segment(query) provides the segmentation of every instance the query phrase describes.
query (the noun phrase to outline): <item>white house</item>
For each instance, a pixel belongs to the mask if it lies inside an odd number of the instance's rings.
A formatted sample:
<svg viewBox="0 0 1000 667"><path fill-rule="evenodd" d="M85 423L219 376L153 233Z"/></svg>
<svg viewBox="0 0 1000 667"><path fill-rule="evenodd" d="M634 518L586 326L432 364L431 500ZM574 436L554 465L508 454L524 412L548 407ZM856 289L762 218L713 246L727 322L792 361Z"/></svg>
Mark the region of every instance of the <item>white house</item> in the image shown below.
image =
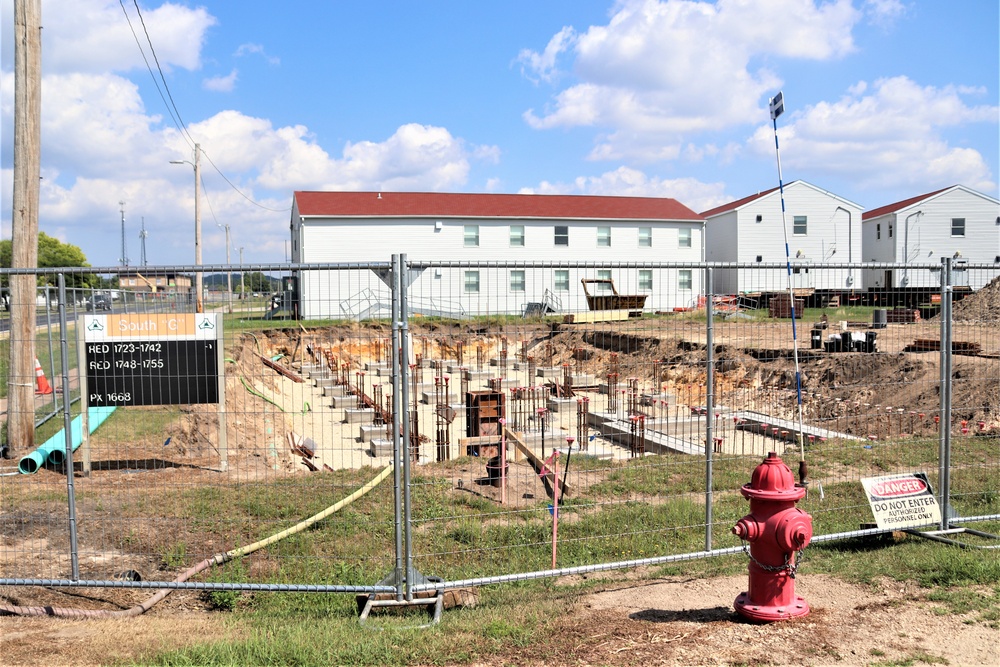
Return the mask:
<svg viewBox="0 0 1000 667"><path fill-rule="evenodd" d="M791 257L793 287L832 290L860 289L860 276L855 276L852 269L822 269L824 264L844 264L861 261L861 206L799 179L784 186L785 214L783 219L780 190L776 188L745 197L701 213L705 220L706 260L710 262L785 264L786 254L784 222L787 226L788 253ZM776 291L787 288L787 270L765 271L719 269L715 271L714 293L733 294Z"/></svg>
<svg viewBox="0 0 1000 667"><path fill-rule="evenodd" d="M941 278L939 268L942 256L954 258L952 284L979 289L996 273L965 270L967 264L991 264L1000 269L1000 200L959 185L950 187L910 198L874 209L864 213L862 227L862 252L865 261L929 266L935 264L935 269L870 269L865 272L865 286L870 289L933 288L940 286Z"/></svg>
<svg viewBox="0 0 1000 667"><path fill-rule="evenodd" d="M633 197L403 192L295 192L291 218L291 260L304 263L388 262L395 253L405 253L408 260L430 265L410 279L409 302L411 313L454 315L522 312L529 302L554 304L559 312L587 311L581 278L611 278L620 294L646 294L645 310L661 310L693 304L701 292L702 272L694 269L652 267L656 263L702 261L704 219L674 199ZM390 304L389 291L369 270L351 272L310 270L299 277L300 313L305 318L386 316ZM525 267L489 267L490 262L525 262ZM466 262L470 265L434 267L433 263Z"/></svg>

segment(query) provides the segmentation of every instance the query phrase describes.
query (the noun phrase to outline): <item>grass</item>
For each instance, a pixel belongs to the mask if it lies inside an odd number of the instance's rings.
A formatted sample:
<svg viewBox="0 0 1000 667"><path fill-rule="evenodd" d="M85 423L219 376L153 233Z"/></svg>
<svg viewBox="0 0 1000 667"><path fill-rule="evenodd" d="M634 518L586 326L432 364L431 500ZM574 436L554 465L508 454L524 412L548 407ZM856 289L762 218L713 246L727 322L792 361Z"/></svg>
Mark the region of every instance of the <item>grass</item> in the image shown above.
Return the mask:
<svg viewBox="0 0 1000 667"><path fill-rule="evenodd" d="M233 638L142 657L141 665L233 665L256 664L295 665L421 665L466 664L527 647L537 647L539 659L557 648L547 646L555 631L555 622L579 596L599 585L600 576L571 585L542 581L516 583L482 589L479 607L446 611L439 625L417 632L405 628L427 621L422 611L400 616L381 616L370 619L379 631L359 625L354 601L351 597L302 594L210 594L218 597L217 609L228 610L226 620ZM825 545L812 548L799 576L823 572L857 583L905 579L905 567L918 563L923 571L941 570L948 573L939 583L921 589L916 597L938 606L942 613L967 615L972 623L983 623L995 628L1000 596L996 583L999 572L995 557L983 552L960 550L911 538L895 544L854 541L837 546ZM742 556L676 563L648 572L650 577L673 576L698 577L745 573L746 564ZM944 664L939 657L916 651L901 660L871 663L882 665ZM986 587L992 582L992 593L969 592L968 586ZM845 550L855 552L851 559L841 558ZM876 650L871 654L876 660L886 655Z"/></svg>

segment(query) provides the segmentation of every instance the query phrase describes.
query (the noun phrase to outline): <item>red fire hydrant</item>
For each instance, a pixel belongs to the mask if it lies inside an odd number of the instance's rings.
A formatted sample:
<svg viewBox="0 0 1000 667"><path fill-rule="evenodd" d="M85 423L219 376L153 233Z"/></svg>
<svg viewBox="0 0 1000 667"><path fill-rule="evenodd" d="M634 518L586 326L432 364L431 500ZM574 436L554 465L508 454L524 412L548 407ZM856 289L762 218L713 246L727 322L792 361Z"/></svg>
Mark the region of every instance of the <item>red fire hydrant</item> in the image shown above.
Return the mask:
<svg viewBox="0 0 1000 667"><path fill-rule="evenodd" d="M795 503L805 496L806 489L795 484L791 469L772 451L753 473L751 482L741 488L742 495L750 501L750 513L738 521L731 531L749 544L749 590L740 594L733 603L738 613L751 620L761 622L779 621L809 614L809 606L803 598L795 594L795 575L798 554L806 547L812 536L812 520L809 514L795 507Z"/></svg>

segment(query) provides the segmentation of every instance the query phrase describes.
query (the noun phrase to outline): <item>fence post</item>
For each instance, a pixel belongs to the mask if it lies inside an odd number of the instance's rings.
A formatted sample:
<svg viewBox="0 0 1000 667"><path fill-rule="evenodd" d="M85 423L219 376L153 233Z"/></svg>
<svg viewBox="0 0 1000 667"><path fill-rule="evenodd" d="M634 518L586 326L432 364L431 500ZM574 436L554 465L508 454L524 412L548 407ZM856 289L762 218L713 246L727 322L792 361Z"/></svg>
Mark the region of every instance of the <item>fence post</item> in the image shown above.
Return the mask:
<svg viewBox="0 0 1000 667"><path fill-rule="evenodd" d="M706 267L705 272L706 301L706 382L705 441L706 463L706 512L705 551L712 550L713 498L713 489L714 407L714 347L713 294L714 290L713 279L713 267Z"/></svg>
<svg viewBox="0 0 1000 667"><path fill-rule="evenodd" d="M65 447L65 468L67 480L71 564L73 581L79 581L79 568L77 522L75 501L74 470L72 436L72 419L69 407L71 401L64 399L63 404ZM69 359L67 329L65 277L61 272L58 276L58 284L60 335L60 343L62 384L64 393L69 392ZM82 409L87 409L83 403ZM77 325L82 327L82 322ZM48 289L45 296L48 297Z"/></svg>
<svg viewBox="0 0 1000 667"><path fill-rule="evenodd" d="M949 529L950 521L950 474L952 393L953 389L952 376L952 297L951 270L952 258L944 257L941 261L941 301L940 322L940 401L939 488L941 513L940 530Z"/></svg>
<svg viewBox="0 0 1000 667"><path fill-rule="evenodd" d="M403 457L403 503L405 547L405 567L407 587L406 599L411 602L414 596L415 574L413 563L412 528L410 462L410 420L408 415L403 421L402 437ZM409 410L409 364L408 295L407 290L409 283L408 277L409 269L405 252L399 256L398 288L399 292L399 316L401 337L400 362L400 371L402 379L402 398L405 409Z"/></svg>
<svg viewBox="0 0 1000 667"><path fill-rule="evenodd" d="M402 601L404 592L403 583L403 547L401 485L401 461L407 456L405 440L401 440L400 398L401 384L399 346L400 306L400 257L395 253L392 257L391 284L391 329L392 399L392 416L394 483L394 513L395 559L394 575L395 597L397 601Z"/></svg>

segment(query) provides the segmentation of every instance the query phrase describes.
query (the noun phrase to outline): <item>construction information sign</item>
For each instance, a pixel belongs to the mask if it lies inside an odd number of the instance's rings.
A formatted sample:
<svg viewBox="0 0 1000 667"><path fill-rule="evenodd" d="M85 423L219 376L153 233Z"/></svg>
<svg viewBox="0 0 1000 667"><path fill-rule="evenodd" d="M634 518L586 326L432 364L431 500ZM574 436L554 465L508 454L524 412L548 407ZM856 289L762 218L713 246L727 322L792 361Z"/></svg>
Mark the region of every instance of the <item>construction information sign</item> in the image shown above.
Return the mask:
<svg viewBox="0 0 1000 667"><path fill-rule="evenodd" d="M861 482L868 496L872 511L879 528L888 529L900 529L940 523L941 519L940 509L925 473L910 473L868 478L862 478Z"/></svg>
<svg viewBox="0 0 1000 667"><path fill-rule="evenodd" d="M216 314L173 313L157 314L125 314L85 315L84 320L84 366L86 370L86 402L88 406L170 405L219 403L221 333Z"/></svg>

